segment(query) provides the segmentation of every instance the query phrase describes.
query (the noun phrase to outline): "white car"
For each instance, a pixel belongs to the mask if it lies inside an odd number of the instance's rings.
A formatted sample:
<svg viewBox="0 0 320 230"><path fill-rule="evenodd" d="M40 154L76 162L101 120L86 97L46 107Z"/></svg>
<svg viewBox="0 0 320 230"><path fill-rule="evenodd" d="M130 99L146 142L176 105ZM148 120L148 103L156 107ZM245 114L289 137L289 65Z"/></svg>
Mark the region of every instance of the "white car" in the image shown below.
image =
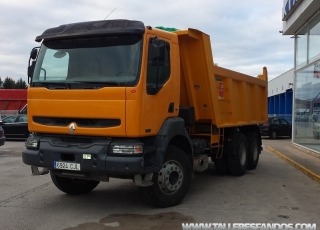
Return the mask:
<svg viewBox="0 0 320 230"><path fill-rule="evenodd" d="M313 125L313 132L314 138L320 138L320 123L315 122Z"/></svg>

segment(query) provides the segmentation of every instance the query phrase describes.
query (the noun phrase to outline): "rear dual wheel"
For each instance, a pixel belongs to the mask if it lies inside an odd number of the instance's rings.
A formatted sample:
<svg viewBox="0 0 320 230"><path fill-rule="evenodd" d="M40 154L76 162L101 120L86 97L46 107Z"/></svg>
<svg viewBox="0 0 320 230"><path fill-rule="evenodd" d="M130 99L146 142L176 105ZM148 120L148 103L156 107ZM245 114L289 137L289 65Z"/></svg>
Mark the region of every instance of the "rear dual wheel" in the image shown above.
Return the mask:
<svg viewBox="0 0 320 230"><path fill-rule="evenodd" d="M233 175L240 176L244 175L247 169L252 170L256 168L259 160L259 156L261 152L261 148L260 147L261 143L258 134L255 132L249 131L244 134L234 130L232 134L228 137L232 140L228 144L226 150L227 154L223 155L223 157L219 159L213 159L215 166L216 172L223 175L229 173Z"/></svg>
<svg viewBox="0 0 320 230"><path fill-rule="evenodd" d="M247 169L252 170L256 168L259 160L259 156L261 152L259 138L256 132L248 132L246 135L246 136L248 143L248 162Z"/></svg>
<svg viewBox="0 0 320 230"><path fill-rule="evenodd" d="M247 167L248 163L248 159L247 148L248 150L247 144L247 140L246 136L242 133L237 132L239 131L234 131L230 144L229 149L227 160L228 168L229 173L236 176L241 176L245 174Z"/></svg>

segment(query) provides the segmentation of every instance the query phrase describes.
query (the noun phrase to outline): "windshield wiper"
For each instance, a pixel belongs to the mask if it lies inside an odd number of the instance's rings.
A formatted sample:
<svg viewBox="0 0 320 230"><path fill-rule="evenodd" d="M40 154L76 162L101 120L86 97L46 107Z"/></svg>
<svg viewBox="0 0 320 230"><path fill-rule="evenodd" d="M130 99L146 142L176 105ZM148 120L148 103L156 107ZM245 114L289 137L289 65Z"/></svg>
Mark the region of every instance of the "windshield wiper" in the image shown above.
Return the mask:
<svg viewBox="0 0 320 230"><path fill-rule="evenodd" d="M117 86L121 86L121 83L119 82L109 81L103 82L105 81L75 81L73 82L79 83L94 84L104 85Z"/></svg>
<svg viewBox="0 0 320 230"><path fill-rule="evenodd" d="M70 84L65 82L54 82L50 81L52 82L34 82L33 81L32 86L37 87L45 86L46 88L53 89L70 89ZM62 87L63 86L65 87Z"/></svg>

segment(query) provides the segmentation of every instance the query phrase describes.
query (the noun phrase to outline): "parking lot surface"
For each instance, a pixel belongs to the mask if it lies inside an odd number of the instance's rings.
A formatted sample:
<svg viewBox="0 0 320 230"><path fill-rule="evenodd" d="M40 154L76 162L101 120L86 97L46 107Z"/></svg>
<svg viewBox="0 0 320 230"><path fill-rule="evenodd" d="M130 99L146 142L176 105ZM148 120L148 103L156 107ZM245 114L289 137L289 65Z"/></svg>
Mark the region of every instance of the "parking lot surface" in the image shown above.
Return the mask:
<svg viewBox="0 0 320 230"><path fill-rule="evenodd" d="M221 176L216 173L213 164L204 173L196 173L189 192L180 205L174 207L162 209L156 209L144 202L139 194L139 190L130 180L112 179L108 182L102 182L89 194L73 196L67 195L59 191L52 183L49 175L39 176L31 176L30 166L24 165L21 158L21 152L24 148L24 142L15 142L7 141L0 149L0 229L124 229L182 229L182 223L316 223L320 228L320 184L303 173L265 148L260 156L260 160L256 170L248 171L243 177L236 177L227 175ZM278 140L263 140L264 145L271 145L291 146L291 139L282 139Z"/></svg>

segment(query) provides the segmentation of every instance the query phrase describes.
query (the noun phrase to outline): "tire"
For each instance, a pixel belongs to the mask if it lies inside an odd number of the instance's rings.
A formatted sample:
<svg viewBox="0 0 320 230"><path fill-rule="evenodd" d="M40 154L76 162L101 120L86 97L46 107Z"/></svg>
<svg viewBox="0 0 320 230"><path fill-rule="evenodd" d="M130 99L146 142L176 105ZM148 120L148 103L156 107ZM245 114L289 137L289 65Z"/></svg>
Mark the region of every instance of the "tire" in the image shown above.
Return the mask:
<svg viewBox="0 0 320 230"><path fill-rule="evenodd" d="M174 206L180 203L186 195L189 189L191 180L191 166L186 154L186 153L179 148L174 146L168 146L167 150L164 157L164 162L162 167L158 173L154 173L153 178L153 185L148 187L139 187L140 190L145 200L152 205L159 208L162 208ZM164 176L168 174L168 177Z"/></svg>
<svg viewBox="0 0 320 230"><path fill-rule="evenodd" d="M223 158L211 160L214 162L216 172L221 175L229 174L228 173L228 167L227 160L226 156L221 157Z"/></svg>
<svg viewBox="0 0 320 230"><path fill-rule="evenodd" d="M53 170L50 170L51 179L56 187L63 192L72 195L84 194L92 191L100 182L101 181L93 181L89 180L75 179L63 177L58 177L60 176L55 175Z"/></svg>
<svg viewBox="0 0 320 230"><path fill-rule="evenodd" d="M259 156L261 152L259 139L257 133L253 132L248 132L246 135L247 140L248 142L247 147L248 145L248 163L247 168L248 170L252 170L256 168L258 164L259 158Z"/></svg>
<svg viewBox="0 0 320 230"><path fill-rule="evenodd" d="M235 131L232 138L231 142L229 143L230 145L227 160L228 166L228 170L231 175L237 176L241 176L245 174L246 172L248 161L247 141L246 136L242 133Z"/></svg>
<svg viewBox="0 0 320 230"><path fill-rule="evenodd" d="M272 133L270 135L270 139L276 140L275 139L277 138L277 134L276 131L272 131Z"/></svg>

